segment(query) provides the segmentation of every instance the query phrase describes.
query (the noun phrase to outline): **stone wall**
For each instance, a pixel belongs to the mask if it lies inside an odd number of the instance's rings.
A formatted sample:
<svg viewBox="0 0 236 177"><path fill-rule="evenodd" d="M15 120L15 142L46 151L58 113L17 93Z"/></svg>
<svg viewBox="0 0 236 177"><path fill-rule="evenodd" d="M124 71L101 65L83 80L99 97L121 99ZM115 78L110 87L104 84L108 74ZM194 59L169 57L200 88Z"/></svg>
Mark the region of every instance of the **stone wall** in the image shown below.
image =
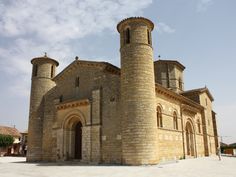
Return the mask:
<svg viewBox="0 0 236 177"><path fill-rule="evenodd" d="M204 145L203 130L203 126L201 122L202 117L201 110L197 110L196 108L191 108L194 110L186 110L186 108L182 107L183 102L169 97L164 95L157 92L156 95L156 105L161 108L162 112L162 117L163 127L157 127L158 137L158 153L159 161L164 161L173 160L191 157L192 156L187 156L186 130L186 123L190 120L192 124L193 128L194 155L192 157L197 157L204 156L205 152ZM178 123L178 129L174 129L174 121L173 117L175 111L177 113ZM198 129L198 124L197 120L201 121L200 122L200 133Z"/></svg>
<svg viewBox="0 0 236 177"><path fill-rule="evenodd" d="M208 144L209 152L208 151L209 155L217 154L216 153L216 149L214 133L213 115L212 114L212 102L209 97L206 93L205 91L204 93L200 94L199 98L200 102L201 105L205 107L205 111L204 112L206 129L207 141L206 143Z"/></svg>
<svg viewBox="0 0 236 177"><path fill-rule="evenodd" d="M184 157L183 148L183 144L182 133L181 131L171 130L167 130L163 128L159 128L158 131L158 148L159 160L160 162L174 160L182 159Z"/></svg>
<svg viewBox="0 0 236 177"><path fill-rule="evenodd" d="M158 153L159 161L163 161L174 160L178 159L183 158L183 150L182 127L180 109L180 103L176 101L164 96L164 95L156 93L156 100L157 106L159 106L162 110L162 118L163 126L157 128L158 136ZM174 126L173 117L175 111L177 114L178 129L174 129Z"/></svg>
<svg viewBox="0 0 236 177"><path fill-rule="evenodd" d="M67 130L63 127L69 115L73 115L82 118L83 126L82 144L83 148L82 155L82 161L89 162L99 163L103 161L105 163L121 163L121 136L119 110L119 75L105 72L104 67L84 66L77 65L73 67L67 75L66 79L60 78L56 80L57 86L45 96L45 118L43 126L43 161L67 160L73 157L73 152L69 152L73 145L71 140L66 143L70 145L67 145L61 140L61 136L68 139L72 136L70 133L66 133ZM89 101L89 106L79 104L84 100ZM79 85L76 89L75 81L79 77ZM102 137L106 137L105 141L102 141ZM73 106L78 104L80 106ZM74 119L75 122L79 120ZM57 106L60 109L56 109Z"/></svg>
<svg viewBox="0 0 236 177"><path fill-rule="evenodd" d="M115 75L107 75L104 79L102 91L102 102L101 107L102 123L102 127L101 131L102 135L101 139L102 143L102 152L101 150L102 158L102 162L105 163L120 164L121 162L121 119L120 115L121 113L120 94L119 96L120 90L120 81L119 76Z"/></svg>
<svg viewBox="0 0 236 177"><path fill-rule="evenodd" d="M104 73L103 72L104 66L99 65L97 66L92 65L92 66L89 65L89 61L88 64L78 61L73 61L75 62L71 64L69 69L63 73L64 74L60 77L56 78L56 82L58 91L58 99L61 95L62 97L62 101L68 100L79 99L87 99L87 98L91 99L92 97L92 91L98 89L101 85L102 83L98 80L102 80L97 78L102 77Z"/></svg>

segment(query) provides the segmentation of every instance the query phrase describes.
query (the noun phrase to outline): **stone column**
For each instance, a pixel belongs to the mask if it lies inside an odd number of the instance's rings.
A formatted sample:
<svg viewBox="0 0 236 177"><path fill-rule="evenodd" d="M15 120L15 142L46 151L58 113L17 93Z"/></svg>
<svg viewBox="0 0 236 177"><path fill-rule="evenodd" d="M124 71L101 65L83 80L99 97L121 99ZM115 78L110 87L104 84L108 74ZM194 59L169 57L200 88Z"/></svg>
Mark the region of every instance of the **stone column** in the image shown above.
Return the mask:
<svg viewBox="0 0 236 177"><path fill-rule="evenodd" d="M82 161L85 162L90 162L91 156L91 127L89 126L83 126L82 129Z"/></svg>

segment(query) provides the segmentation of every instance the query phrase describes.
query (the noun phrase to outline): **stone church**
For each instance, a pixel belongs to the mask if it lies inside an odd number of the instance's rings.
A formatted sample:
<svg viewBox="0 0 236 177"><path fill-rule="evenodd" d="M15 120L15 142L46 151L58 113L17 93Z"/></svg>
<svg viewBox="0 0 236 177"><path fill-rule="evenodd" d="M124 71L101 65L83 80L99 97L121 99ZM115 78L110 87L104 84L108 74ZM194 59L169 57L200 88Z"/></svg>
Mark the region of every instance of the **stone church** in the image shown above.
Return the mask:
<svg viewBox="0 0 236 177"><path fill-rule="evenodd" d="M215 113L212 108L213 97L207 87L184 91L183 72L185 68L180 62L173 60L160 60L154 61L151 35L154 25L150 20L142 17L133 17L122 20L116 27L120 35L120 54L121 68L106 62L98 62L79 59L78 57L60 73L56 75L56 68L59 64L56 60L45 56L32 59L32 79L30 103L28 147L27 162L42 161L75 161L87 163L122 164L133 165L155 164L164 161L215 155L218 146L217 129Z"/></svg>

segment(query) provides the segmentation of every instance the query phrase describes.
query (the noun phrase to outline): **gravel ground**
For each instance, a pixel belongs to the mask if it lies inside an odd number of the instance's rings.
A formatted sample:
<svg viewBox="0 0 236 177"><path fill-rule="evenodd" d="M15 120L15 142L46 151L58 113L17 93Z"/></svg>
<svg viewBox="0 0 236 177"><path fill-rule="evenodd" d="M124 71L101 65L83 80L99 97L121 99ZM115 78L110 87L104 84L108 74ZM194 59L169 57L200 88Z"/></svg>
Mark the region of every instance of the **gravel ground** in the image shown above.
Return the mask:
<svg viewBox="0 0 236 177"><path fill-rule="evenodd" d="M183 160L161 164L153 166L112 166L100 165L96 166L90 165L79 165L75 163L26 163L25 158L19 157L0 157L0 177L236 177L236 157L223 157L221 162L217 157L209 157L193 159Z"/></svg>

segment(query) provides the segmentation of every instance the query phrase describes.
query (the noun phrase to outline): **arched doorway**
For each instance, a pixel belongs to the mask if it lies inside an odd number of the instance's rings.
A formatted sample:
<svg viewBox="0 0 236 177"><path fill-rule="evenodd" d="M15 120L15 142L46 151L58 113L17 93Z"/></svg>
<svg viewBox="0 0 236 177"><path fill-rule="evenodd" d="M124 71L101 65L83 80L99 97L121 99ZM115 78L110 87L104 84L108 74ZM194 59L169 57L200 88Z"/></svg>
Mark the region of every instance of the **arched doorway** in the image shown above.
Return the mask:
<svg viewBox="0 0 236 177"><path fill-rule="evenodd" d="M84 123L82 118L81 120L81 117L73 115L65 120L63 130L63 143L62 152L63 152L62 156L64 159L65 160L71 160L76 159L81 160L83 155L82 152L82 146L83 140L82 142L83 136L83 131Z"/></svg>
<svg viewBox="0 0 236 177"><path fill-rule="evenodd" d="M82 159L82 126L81 122L78 122L75 126L75 138L74 142L75 146L74 148L75 152L74 158L77 159Z"/></svg>
<svg viewBox="0 0 236 177"><path fill-rule="evenodd" d="M194 133L192 125L189 121L186 123L186 130L185 128L186 136L186 145L187 155L190 156L194 156Z"/></svg>

